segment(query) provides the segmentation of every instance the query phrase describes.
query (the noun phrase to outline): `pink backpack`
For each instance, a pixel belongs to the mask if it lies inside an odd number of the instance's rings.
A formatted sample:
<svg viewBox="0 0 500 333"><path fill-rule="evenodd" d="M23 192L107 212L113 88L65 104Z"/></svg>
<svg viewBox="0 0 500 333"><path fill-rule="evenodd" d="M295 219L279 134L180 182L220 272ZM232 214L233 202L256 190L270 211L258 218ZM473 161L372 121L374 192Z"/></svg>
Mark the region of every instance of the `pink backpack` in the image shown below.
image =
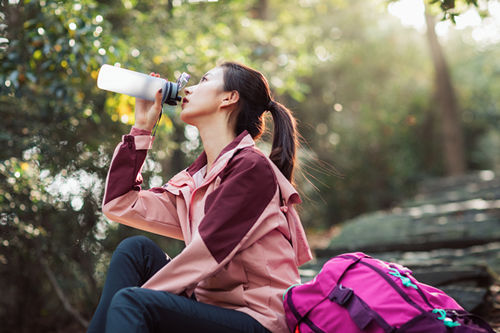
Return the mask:
<svg viewBox="0 0 500 333"><path fill-rule="evenodd" d="M440 290L419 282L412 276L410 270L400 265L379 260L360 252L344 254L333 258L326 262L321 271L313 280L304 284L290 287L284 294L284 304L287 322L291 332L298 333L317 332L338 332L342 333L359 332L377 333L382 332L406 332L410 333L425 332L452 332L456 333L474 332L481 333L494 332L488 324L480 318L467 312L450 297Z"/></svg>

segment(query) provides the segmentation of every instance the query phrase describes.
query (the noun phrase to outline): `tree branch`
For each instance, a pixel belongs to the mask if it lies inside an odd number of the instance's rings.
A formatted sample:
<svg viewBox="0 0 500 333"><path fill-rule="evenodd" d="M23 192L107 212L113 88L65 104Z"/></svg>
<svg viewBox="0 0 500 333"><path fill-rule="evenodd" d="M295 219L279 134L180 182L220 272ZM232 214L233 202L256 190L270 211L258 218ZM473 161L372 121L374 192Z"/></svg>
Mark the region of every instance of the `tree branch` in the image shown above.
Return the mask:
<svg viewBox="0 0 500 333"><path fill-rule="evenodd" d="M40 260L43 268L51 284L55 290L57 295L63 304L64 309L68 312L85 328L89 327L89 322L82 317L72 306L69 301L64 294L56 279L54 274L50 268L45 260Z"/></svg>

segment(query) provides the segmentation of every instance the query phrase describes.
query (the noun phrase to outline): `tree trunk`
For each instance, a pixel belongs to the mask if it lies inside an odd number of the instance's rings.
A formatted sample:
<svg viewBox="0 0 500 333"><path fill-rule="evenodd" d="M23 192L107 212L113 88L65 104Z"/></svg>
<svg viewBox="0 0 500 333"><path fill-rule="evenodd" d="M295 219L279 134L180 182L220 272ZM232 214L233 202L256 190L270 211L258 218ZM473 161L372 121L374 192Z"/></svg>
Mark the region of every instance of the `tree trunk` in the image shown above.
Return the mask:
<svg viewBox="0 0 500 333"><path fill-rule="evenodd" d="M439 108L442 137L442 148L445 168L447 176L454 176L464 174L466 170L466 166L464 150L464 141L460 118L460 113L447 64L442 49L435 32L435 18L426 12L425 15L427 27L427 37L435 71L436 98Z"/></svg>
<svg viewBox="0 0 500 333"><path fill-rule="evenodd" d="M268 19L268 0L258 0L253 10L253 15L252 15L255 19L266 20Z"/></svg>

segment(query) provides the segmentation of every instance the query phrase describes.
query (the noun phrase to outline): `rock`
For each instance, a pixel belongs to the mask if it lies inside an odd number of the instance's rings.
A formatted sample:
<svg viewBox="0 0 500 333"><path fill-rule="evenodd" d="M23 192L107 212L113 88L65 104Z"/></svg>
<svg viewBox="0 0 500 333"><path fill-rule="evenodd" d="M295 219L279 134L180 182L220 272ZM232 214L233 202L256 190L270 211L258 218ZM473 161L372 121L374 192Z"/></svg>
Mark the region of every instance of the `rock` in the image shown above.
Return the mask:
<svg viewBox="0 0 500 333"><path fill-rule="evenodd" d="M491 243L460 249L438 249L430 251L418 251L404 252L404 251L380 253L374 252L366 252L369 254L383 260L397 262L412 269L415 272L424 271L432 272L433 269L442 270L444 266L447 270L464 270L473 269L477 271L478 276L486 273L500 276L500 242Z"/></svg>
<svg viewBox="0 0 500 333"><path fill-rule="evenodd" d="M424 251L442 248L462 248L500 241L500 179L495 178L495 174L489 171L456 178L447 178L426 183L421 186L421 191L414 199L405 201L399 206L387 211L381 211L365 214L342 224L340 233L332 239L327 248L317 250L318 256L330 256L345 252L360 251L369 252L406 251Z"/></svg>
<svg viewBox="0 0 500 333"><path fill-rule="evenodd" d="M425 207L404 209L400 208L396 209L392 212L379 212L362 216L343 224L341 231L338 236L332 239L329 246L325 249L318 249L318 256L329 256L336 253L358 251L375 252L398 251L422 251L443 248L460 248L500 241L500 200L497 202L462 202L452 205L436 205Z"/></svg>
<svg viewBox="0 0 500 333"><path fill-rule="evenodd" d="M457 301L464 309L470 312L474 312L484 305L485 300L488 293L488 288L482 288L468 287L451 285L440 288L442 290Z"/></svg>
<svg viewBox="0 0 500 333"><path fill-rule="evenodd" d="M449 285L457 285L473 287L488 287L492 282L492 277L485 267L478 266L462 267L438 266L434 266L427 269L417 269L413 271L413 276L418 280L426 284L438 287Z"/></svg>

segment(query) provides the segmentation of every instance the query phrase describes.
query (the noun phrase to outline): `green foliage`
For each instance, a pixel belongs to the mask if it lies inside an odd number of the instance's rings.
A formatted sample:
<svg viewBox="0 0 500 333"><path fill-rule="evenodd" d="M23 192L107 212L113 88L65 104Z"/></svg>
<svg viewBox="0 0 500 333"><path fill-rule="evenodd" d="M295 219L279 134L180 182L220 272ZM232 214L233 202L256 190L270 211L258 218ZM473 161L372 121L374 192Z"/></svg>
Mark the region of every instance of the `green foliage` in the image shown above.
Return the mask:
<svg viewBox="0 0 500 333"><path fill-rule="evenodd" d="M478 0L464 0L460 1L452 0L429 0L430 5L439 6L439 10L443 12L443 20L450 19L455 24L455 18L463 12L465 8L471 6L478 7Z"/></svg>
<svg viewBox="0 0 500 333"><path fill-rule="evenodd" d="M297 113L303 123L302 132L319 160L338 167L344 178L321 170L311 170L312 179L319 179L318 192L311 192L312 202L319 202L318 209L309 211L308 222L317 221L316 226L325 226L324 219L336 223L364 211L391 206L399 196L411 193L413 184L427 172L433 172L422 164L432 153L423 149L419 139L422 131L433 131L426 128L428 121L429 97L432 80L430 64L423 50L426 41L410 30L394 33L398 28L397 22L381 14L381 9L373 6L364 10L354 5L334 13L338 32L341 36L335 43L333 60L317 66L317 74L310 83L312 95ZM379 26L369 24L368 16L379 11ZM350 22L362 22L353 26ZM369 7L358 2L358 6Z"/></svg>
<svg viewBox="0 0 500 333"><path fill-rule="evenodd" d="M386 13L387 1L342 0L260 1L222 0L218 2L98 0L0 2L0 115L0 144L4 148L0 153L0 280L7 293L0 301L0 318L7 331L37 331L78 330L81 326L68 311L61 311L61 302L46 272L47 266L72 307L88 321L96 305L111 253L121 239L139 232L106 220L100 213L103 184L112 150L133 121L133 101L126 97L99 91L96 87L97 70L104 62L148 73L155 70L173 81L182 71L190 72L194 83L205 72L223 60L241 61L262 71L269 80L276 98L292 109L298 119L303 143L299 154L304 167L297 183L305 202L300 211L306 227L325 228L370 210L389 207L411 193L418 180L442 173L437 120L432 99L432 67L423 35L403 27ZM464 42L469 30L445 42L462 108L470 169L499 168L497 153L500 141L497 127L499 111L498 82L490 79L499 72L497 44L484 47ZM157 186L190 163L202 148L195 132L175 118L164 118L144 168L146 184ZM446 16L454 10L463 11L463 5L475 5L475 1L438 1L433 6ZM154 237L171 255L179 252L183 244Z"/></svg>
<svg viewBox="0 0 500 333"><path fill-rule="evenodd" d="M0 200L2 239L1 257L4 261L1 267L2 284L9 285L12 297L2 299L2 320L6 328L14 328L24 321L23 330L45 330L68 326L72 319L59 310L61 305L43 272L43 264L52 269L61 280L61 286L77 308L88 309L98 290L94 276L95 255L103 249L94 233L97 223L103 223L99 210L102 185L99 181L106 175L103 166L111 149L102 144L121 131L103 112L104 95L96 90L92 75L108 58L100 54L95 46L97 28L95 2L65 3L54 1L33 1L19 4L2 3L3 22L7 27L5 38L9 41L0 54L1 72L0 76L1 90L0 101L2 117L0 142L5 149L0 154Z"/></svg>
<svg viewBox="0 0 500 333"><path fill-rule="evenodd" d="M440 16L442 20L449 20L454 23L456 23L456 17L464 13L468 9L472 7L479 9L479 5L477 0L421 0L426 4L427 8L433 15ZM389 2L397 2L401 0L386 0ZM486 15L485 12L481 14Z"/></svg>
<svg viewBox="0 0 500 333"><path fill-rule="evenodd" d="M454 69L454 79L462 111L462 120L467 133L466 149L469 168L474 169L488 169L499 170L500 166L499 154L500 142L498 127L500 120L500 97L497 92L500 88L500 81L492 79L500 74L500 64L498 60L500 55L500 48L496 45L481 45L479 49L471 49L463 47L464 34L455 34L450 37L454 42L448 54L452 55L460 52L462 56L458 57L449 56ZM471 40L465 39L468 44Z"/></svg>

